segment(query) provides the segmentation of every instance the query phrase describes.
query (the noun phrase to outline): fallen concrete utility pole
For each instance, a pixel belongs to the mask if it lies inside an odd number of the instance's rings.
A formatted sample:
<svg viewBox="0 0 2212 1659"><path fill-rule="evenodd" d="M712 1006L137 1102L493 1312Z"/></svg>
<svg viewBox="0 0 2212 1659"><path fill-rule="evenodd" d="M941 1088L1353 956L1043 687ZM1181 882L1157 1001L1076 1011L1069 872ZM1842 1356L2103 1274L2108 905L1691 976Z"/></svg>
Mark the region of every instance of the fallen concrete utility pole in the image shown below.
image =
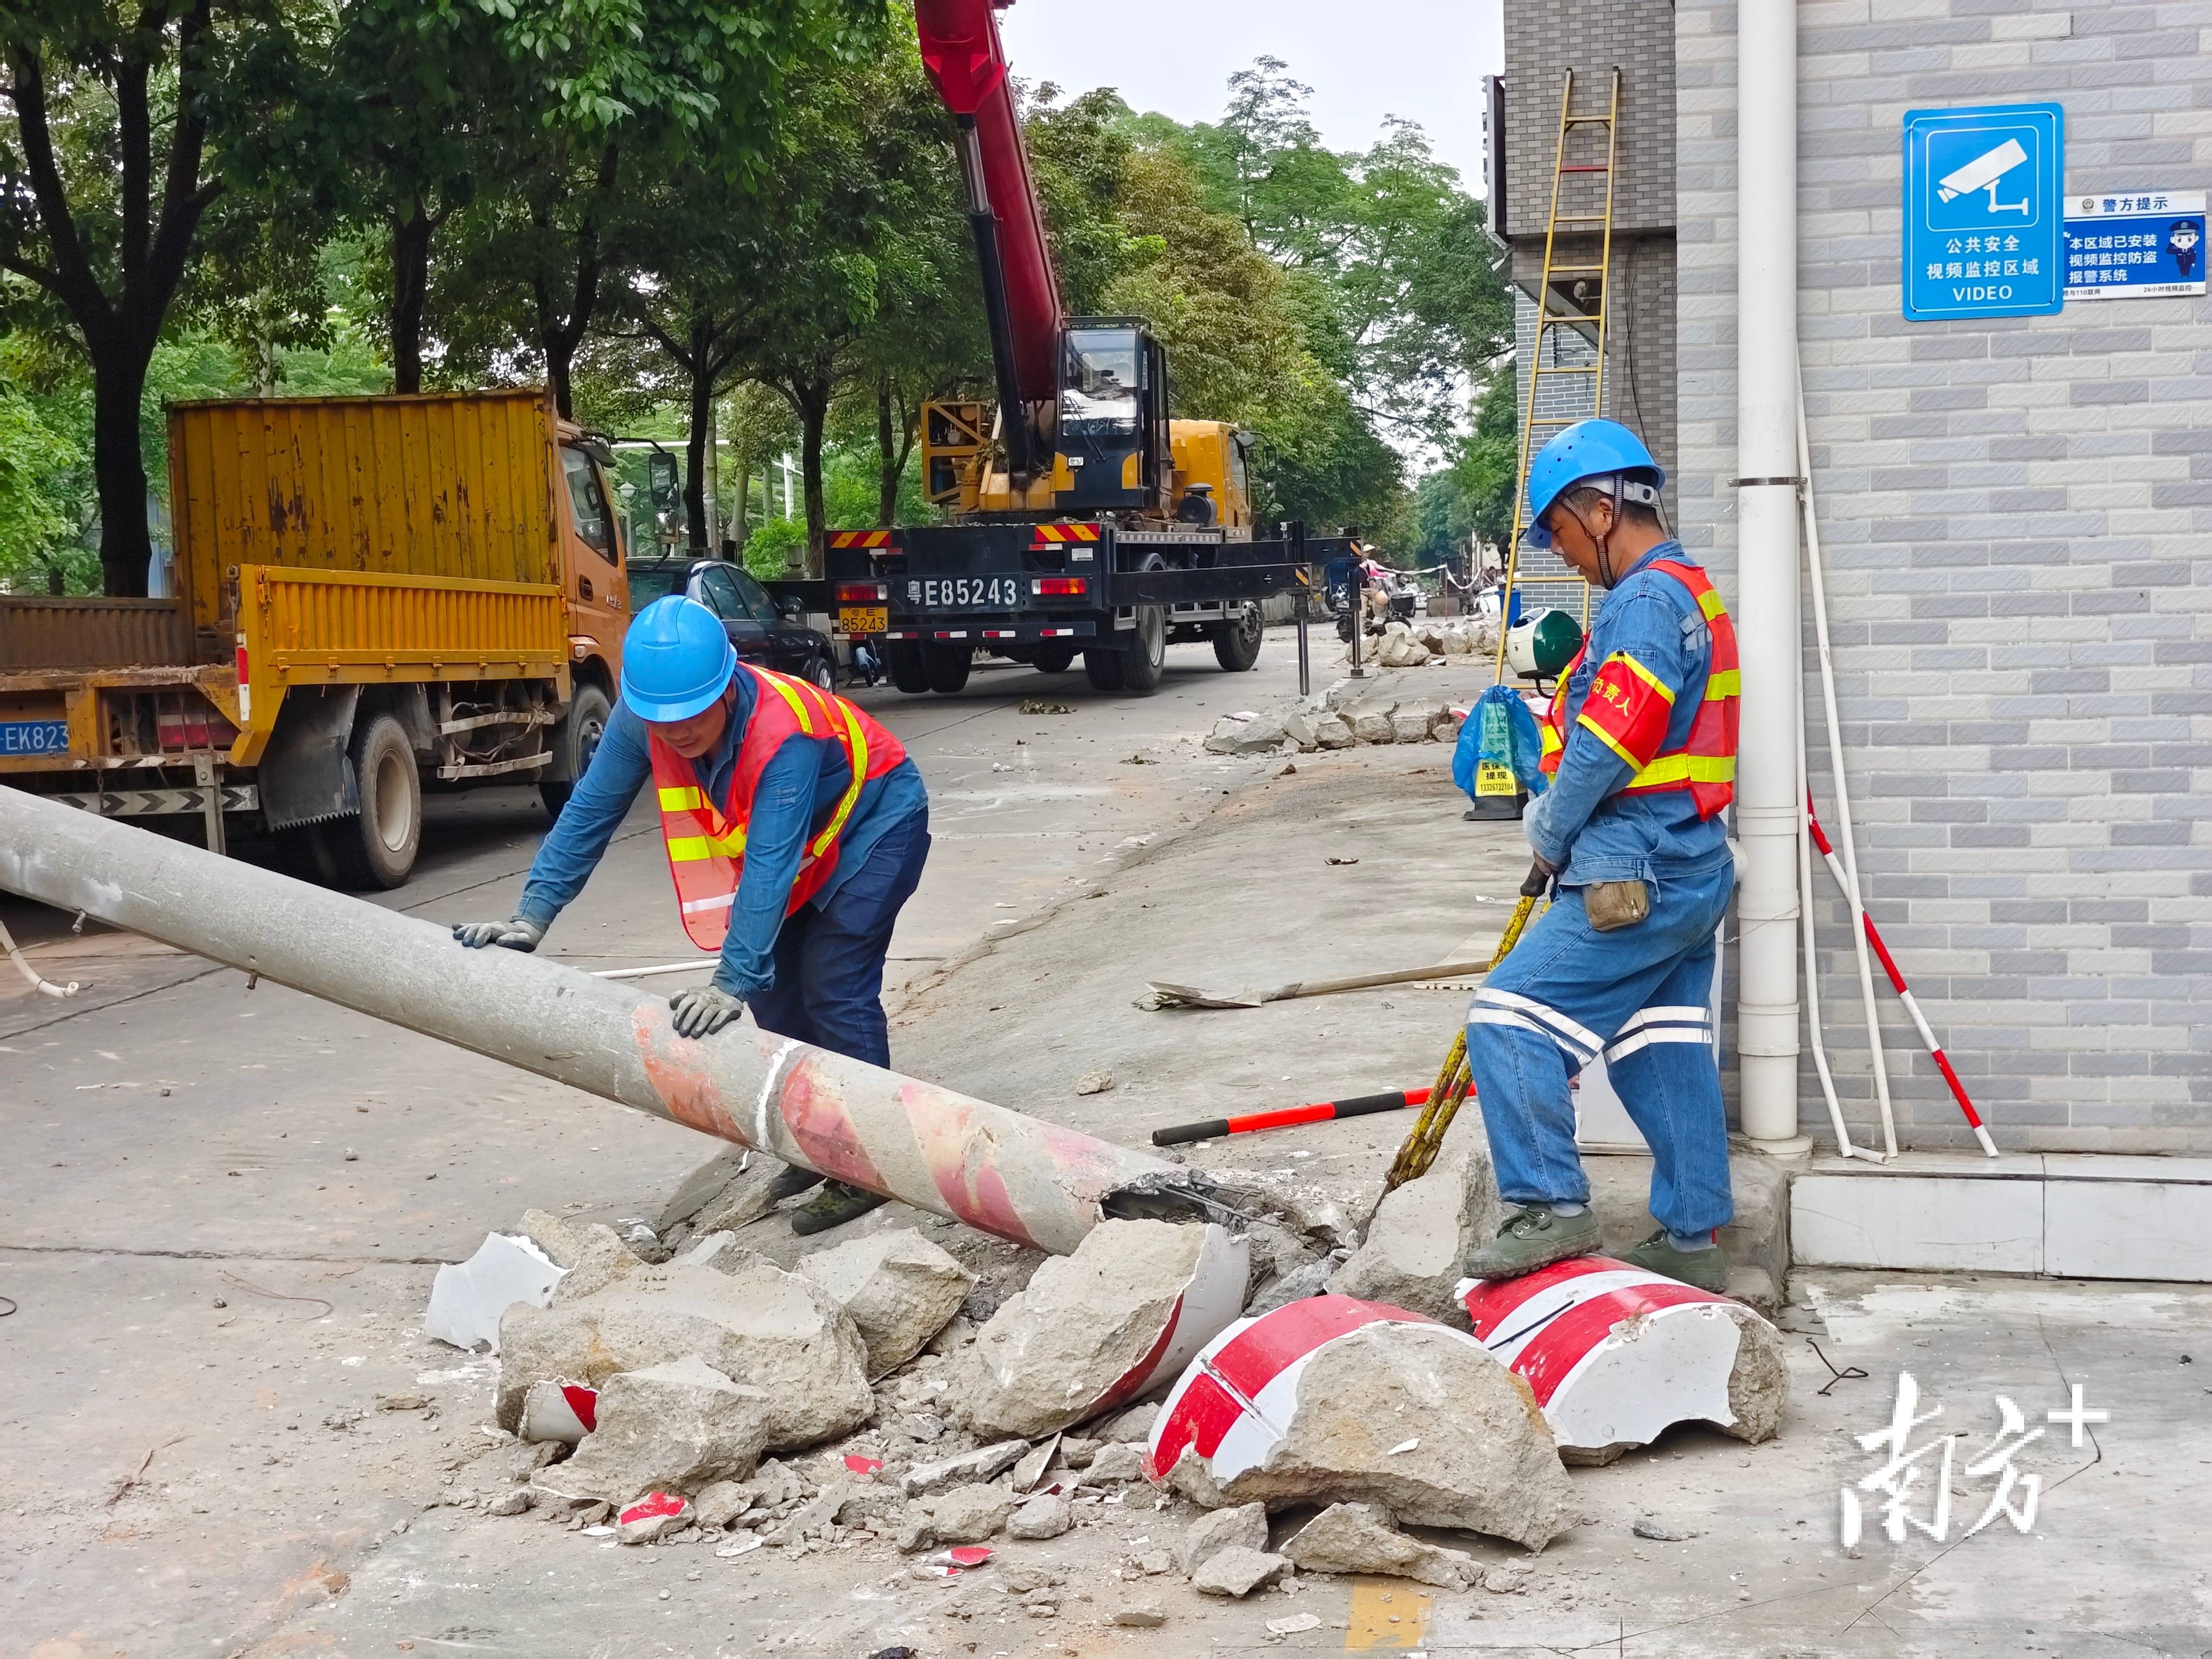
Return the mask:
<svg viewBox="0 0 2212 1659"><path fill-rule="evenodd" d="M446 928L0 786L0 888L153 938L293 988L1022 1243L1066 1255L1107 1214L1193 1219L1213 1212L1202 1178L1171 1164L921 1081L757 1030L749 1020L702 1042L676 1036L665 998L513 951L464 949Z"/></svg>

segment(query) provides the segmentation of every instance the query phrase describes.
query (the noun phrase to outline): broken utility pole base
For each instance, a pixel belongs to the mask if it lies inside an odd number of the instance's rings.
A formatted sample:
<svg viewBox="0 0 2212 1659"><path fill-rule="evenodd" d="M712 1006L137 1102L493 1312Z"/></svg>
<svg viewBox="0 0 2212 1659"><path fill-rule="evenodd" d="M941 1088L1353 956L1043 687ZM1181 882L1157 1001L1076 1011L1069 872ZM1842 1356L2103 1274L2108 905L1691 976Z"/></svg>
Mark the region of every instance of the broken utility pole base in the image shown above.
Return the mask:
<svg viewBox="0 0 2212 1659"><path fill-rule="evenodd" d="M761 1030L749 1022L702 1042L676 1035L665 999L526 953L460 947L446 928L0 786L0 888L168 943L176 947L967 1224L1012 1242L1066 1255L1109 1213L1201 1219L1213 1210L1202 1181L1181 1167L963 1095Z"/></svg>

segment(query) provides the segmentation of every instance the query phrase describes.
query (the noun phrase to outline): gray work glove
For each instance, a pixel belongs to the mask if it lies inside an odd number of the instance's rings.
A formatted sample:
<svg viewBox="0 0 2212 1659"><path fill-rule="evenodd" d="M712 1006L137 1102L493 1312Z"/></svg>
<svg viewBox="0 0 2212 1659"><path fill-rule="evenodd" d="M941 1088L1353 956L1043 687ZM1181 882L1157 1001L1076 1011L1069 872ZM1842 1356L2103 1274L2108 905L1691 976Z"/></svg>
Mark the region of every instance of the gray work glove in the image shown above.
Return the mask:
<svg viewBox="0 0 2212 1659"><path fill-rule="evenodd" d="M495 945L526 952L533 952L544 936L544 927L515 916L506 921L457 924L451 927L453 938L466 947L475 949Z"/></svg>
<svg viewBox="0 0 2212 1659"><path fill-rule="evenodd" d="M713 1034L737 1019L744 1011L745 1000L711 984L682 992L670 999L674 1026L678 1034L690 1038L701 1038Z"/></svg>

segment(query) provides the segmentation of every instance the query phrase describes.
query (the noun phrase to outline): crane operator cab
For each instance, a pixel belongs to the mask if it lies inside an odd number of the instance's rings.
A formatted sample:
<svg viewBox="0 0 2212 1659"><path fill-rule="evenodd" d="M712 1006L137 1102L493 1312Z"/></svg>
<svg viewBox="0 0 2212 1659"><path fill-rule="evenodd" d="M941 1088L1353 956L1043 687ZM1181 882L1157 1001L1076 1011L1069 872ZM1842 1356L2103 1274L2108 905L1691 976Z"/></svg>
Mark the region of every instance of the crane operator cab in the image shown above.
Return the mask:
<svg viewBox="0 0 2212 1659"><path fill-rule="evenodd" d="M1147 509L1160 503L1171 461L1165 353L1137 318L1073 319L1064 332L1058 413L1057 454L1066 476L1054 478L1058 509L1079 513L1095 509Z"/></svg>

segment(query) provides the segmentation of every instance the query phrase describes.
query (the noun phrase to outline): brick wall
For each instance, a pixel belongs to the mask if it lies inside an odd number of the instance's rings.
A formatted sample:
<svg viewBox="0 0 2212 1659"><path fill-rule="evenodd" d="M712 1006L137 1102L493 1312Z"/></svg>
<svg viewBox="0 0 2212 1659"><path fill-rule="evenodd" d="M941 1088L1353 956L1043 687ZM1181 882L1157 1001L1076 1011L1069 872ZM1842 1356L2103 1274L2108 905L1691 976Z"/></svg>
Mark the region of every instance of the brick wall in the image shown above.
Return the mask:
<svg viewBox="0 0 2212 1659"><path fill-rule="evenodd" d="M2023 0L1816 0L1800 5L1800 333L1846 748L1870 908L2001 1145L2019 1149L2212 1152L2212 562L2199 562L2212 521L2212 305L2197 299L2105 301L2033 319L1906 324L1899 289L1901 113L1908 107L2057 98L2067 108L2067 191L2203 187L2212 148L2212 2L2053 5ZM1680 488L1686 541L1734 594L1734 6L1684 3L1676 13ZM1816 868L1828 1029L1850 1120L1875 1116L1844 915ZM1970 1145L1942 1083L1886 987L1881 996L1902 1140L1922 1148ZM1808 1061L1800 1103L1804 1127L1826 1138L1825 1115ZM1826 772L1817 678L1807 677L1814 778Z"/></svg>
<svg viewBox="0 0 2212 1659"><path fill-rule="evenodd" d="M1674 8L1663 0L1591 0L1571 5L1562 0L1524 0L1504 7L1508 234L1516 239L1542 234L1549 206L1565 70L1575 70L1575 111L1601 112L1608 103L1612 69L1623 71L1619 143L1623 152L1615 204L1615 230L1666 229L1673 225L1677 119L1672 74Z"/></svg>

